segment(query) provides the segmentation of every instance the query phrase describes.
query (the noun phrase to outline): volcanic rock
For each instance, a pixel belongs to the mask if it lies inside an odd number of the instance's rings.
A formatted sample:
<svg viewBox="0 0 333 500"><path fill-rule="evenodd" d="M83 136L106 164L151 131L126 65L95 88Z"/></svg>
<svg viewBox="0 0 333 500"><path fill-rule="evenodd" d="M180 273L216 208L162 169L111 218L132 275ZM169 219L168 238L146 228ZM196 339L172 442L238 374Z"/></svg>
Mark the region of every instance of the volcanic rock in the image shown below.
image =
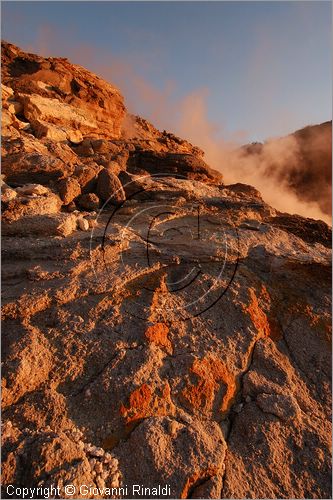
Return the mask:
<svg viewBox="0 0 333 500"><path fill-rule="evenodd" d="M67 60L59 58L47 58L25 53L11 44L3 43L2 50L3 83L10 87L23 105L23 114L28 121L41 120L54 125L59 125L69 131L78 130L83 134L97 135L98 137L115 138L119 137L121 132L121 126L125 111L122 96L115 87L99 78L82 67L70 64Z"/></svg>
<svg viewBox="0 0 333 500"><path fill-rule="evenodd" d="M81 194L81 187L77 179L73 177L68 177L68 178L60 180L58 184L58 191L61 198L65 205L67 205L71 202L77 197Z"/></svg>
<svg viewBox="0 0 333 500"><path fill-rule="evenodd" d="M55 213L59 211L62 204L60 198L55 194L50 191L45 195L24 196L24 195L14 197L9 201L7 203L2 215L4 220L11 221L19 219L21 217L28 215L45 215Z"/></svg>
<svg viewBox="0 0 333 500"><path fill-rule="evenodd" d="M157 174L172 177L172 176L197 180L202 181L222 181L222 175L214 170L209 168L207 164L199 157L190 154L170 153L158 153L153 151L134 152L130 157L127 169L130 173L139 173L143 170L150 174Z"/></svg>
<svg viewBox="0 0 333 500"><path fill-rule="evenodd" d="M2 232L4 236L10 235L27 236L35 235L58 236L69 236L76 228L76 217L72 214L58 213L60 214L48 214L44 215L30 215L16 219L11 222L2 223Z"/></svg>
<svg viewBox="0 0 333 500"><path fill-rule="evenodd" d="M77 202L79 206L80 207L85 210L91 211L95 211L98 210L99 206L99 199L97 195L93 193L88 193L80 196L78 198Z"/></svg>
<svg viewBox="0 0 333 500"><path fill-rule="evenodd" d="M48 184L50 181L55 180L71 175L75 169L56 157L38 153L18 153L14 155L7 155L4 159L2 165L2 171L6 176L8 182L23 184L28 183Z"/></svg>
<svg viewBox="0 0 333 500"><path fill-rule="evenodd" d="M254 187L242 184L224 185L222 177L205 163L202 150L168 132L161 132L144 119L125 114L122 98L116 88L67 60L26 54L12 44L3 44L4 117L2 202L2 380L3 412L2 479L4 498L9 485L32 487L59 486L61 499L67 497L65 485L121 488L117 498L156 498L151 489L167 483L171 491L163 498L331 498L331 228L322 221L279 212L268 205ZM36 131L37 119L49 130L65 130L66 140ZM115 496L104 490L87 495L95 499ZM140 494L131 491L134 484L149 488ZM14 123L28 119L26 131ZM99 196L105 205L97 211Z"/></svg>
<svg viewBox="0 0 333 500"><path fill-rule="evenodd" d="M96 192L99 198L104 202L108 201L112 204L121 204L126 198L122 185L119 179L110 171L104 168L99 174L97 184Z"/></svg>

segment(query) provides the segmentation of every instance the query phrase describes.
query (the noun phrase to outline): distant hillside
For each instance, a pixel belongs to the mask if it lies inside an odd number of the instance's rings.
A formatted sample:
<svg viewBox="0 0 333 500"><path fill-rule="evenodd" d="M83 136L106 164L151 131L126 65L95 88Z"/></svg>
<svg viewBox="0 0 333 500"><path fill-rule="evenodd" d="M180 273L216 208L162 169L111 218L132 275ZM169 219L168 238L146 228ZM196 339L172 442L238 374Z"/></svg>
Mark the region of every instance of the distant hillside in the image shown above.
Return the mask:
<svg viewBox="0 0 333 500"><path fill-rule="evenodd" d="M302 201L311 202L317 202L323 212L328 215L332 214L331 200L332 192L332 120L318 125L310 125L295 132L287 137L296 138L297 148L292 160L288 159L284 165L279 164L277 173L277 165L273 160L264 173L268 176L272 175L274 169L274 175L286 182ZM254 143L244 147L244 151L246 155L259 156L263 155L264 144L258 143Z"/></svg>

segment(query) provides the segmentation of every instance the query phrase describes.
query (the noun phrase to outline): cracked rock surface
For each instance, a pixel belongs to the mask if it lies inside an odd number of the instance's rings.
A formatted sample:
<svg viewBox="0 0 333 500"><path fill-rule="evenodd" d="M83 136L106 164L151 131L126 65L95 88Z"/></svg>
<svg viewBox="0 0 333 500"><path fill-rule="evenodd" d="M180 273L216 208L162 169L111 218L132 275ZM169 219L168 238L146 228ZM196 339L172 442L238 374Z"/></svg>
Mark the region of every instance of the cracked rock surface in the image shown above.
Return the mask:
<svg viewBox="0 0 333 500"><path fill-rule="evenodd" d="M66 484L89 484L100 490L88 498L140 498L131 489L134 484L171 486L169 498L330 498L331 344L331 273L330 228L323 222L277 212L263 201L258 190L241 184L224 186L222 176L205 165L202 151L171 134L161 133L139 116L134 119L135 136L129 137L118 128L123 101L118 90L92 78L102 95L109 91L109 117L103 117L100 137L92 130L88 112L96 104L86 82L90 74L66 61L36 57L6 43L4 54L4 106L14 118L5 121L3 147L5 162L2 190L3 222L2 257L3 455L2 478L4 498L7 484L28 487L58 485L63 499ZM82 138L72 134L67 118L60 123L51 101L58 100L62 107L71 105L71 85L77 111L83 108L86 122L76 122ZM42 121L62 129L63 135L35 126L37 108L43 110ZM98 109L93 109L91 120L99 120ZM68 77L58 88L64 68ZM7 104L17 100L23 107ZM104 128L113 119L113 128ZM24 128L14 120L24 121Z"/></svg>

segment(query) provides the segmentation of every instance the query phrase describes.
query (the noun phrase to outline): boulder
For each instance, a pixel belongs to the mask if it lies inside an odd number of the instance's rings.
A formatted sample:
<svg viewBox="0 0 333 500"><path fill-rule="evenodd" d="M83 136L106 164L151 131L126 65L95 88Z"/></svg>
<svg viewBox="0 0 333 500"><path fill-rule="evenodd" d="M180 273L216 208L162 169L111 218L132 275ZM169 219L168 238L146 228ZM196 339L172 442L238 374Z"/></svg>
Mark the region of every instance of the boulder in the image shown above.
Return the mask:
<svg viewBox="0 0 333 500"><path fill-rule="evenodd" d="M104 168L116 175L117 177L121 170L121 166L116 161L108 160L103 163Z"/></svg>
<svg viewBox="0 0 333 500"><path fill-rule="evenodd" d="M81 187L78 181L78 180L73 177L68 177L68 178L60 180L58 184L58 191L61 198L65 205L67 205L71 202L77 197L81 194Z"/></svg>
<svg viewBox="0 0 333 500"><path fill-rule="evenodd" d="M75 214L62 213L57 214L39 215L31 215L22 217L17 220L10 222L5 221L2 225L2 234L5 236L30 236L34 235L57 236L69 236L76 228L77 221Z"/></svg>
<svg viewBox="0 0 333 500"><path fill-rule="evenodd" d="M119 180L120 180L124 190L127 199L138 196L142 195L144 193L140 193L145 189L145 184L141 181L136 178L136 176L125 171L121 171L118 176Z"/></svg>
<svg viewBox="0 0 333 500"><path fill-rule="evenodd" d="M191 493L193 486L198 486L211 478L221 477L226 449L226 444L222 433L217 422L194 421L189 425L169 417L157 417L155 418L147 418L131 433L130 438L120 445L117 449L117 455L121 464L124 478L124 483L132 489L133 484L141 484L141 478L145 478L144 486L152 488L156 485L163 485L167 484L170 488L169 498L192 498ZM131 450L140 450L140 461ZM137 491L131 498L139 498L144 494Z"/></svg>
<svg viewBox="0 0 333 500"><path fill-rule="evenodd" d="M108 170L104 168L99 174L97 184L96 192L100 199L105 202L107 201L112 204L117 205L121 203L126 200L126 196L121 183L119 179L113 173Z"/></svg>
<svg viewBox="0 0 333 500"><path fill-rule="evenodd" d="M42 138L44 137L53 141L57 142L61 142L66 141L67 137L66 131L63 129L39 119L31 121L31 126L33 130L34 134L37 138Z"/></svg>
<svg viewBox="0 0 333 500"><path fill-rule="evenodd" d="M62 204L60 198L55 194L50 191L48 195L34 196L19 196L15 197L8 202L5 209L2 214L3 220L8 221L18 220L20 218L27 215L40 215L58 213Z"/></svg>
<svg viewBox="0 0 333 500"><path fill-rule="evenodd" d="M137 151L131 154L127 163L127 170L131 173L138 173L145 171L150 174L155 174L167 176L172 176L202 181L207 182L207 181L222 182L222 175L208 166L201 157L190 154L170 153L156 152L157 151Z"/></svg>
<svg viewBox="0 0 333 500"><path fill-rule="evenodd" d="M23 104L25 118L30 121L39 120L70 130L77 129L82 133L110 139L120 137L122 123L125 113L125 108L122 96L116 87L83 68L72 64L67 59L59 58L47 58L23 52L17 47L3 41L2 48L2 77L4 85L10 86Z"/></svg>
<svg viewBox="0 0 333 500"><path fill-rule="evenodd" d="M76 165L74 173L74 176L80 184L82 193L88 193L94 191L96 188L98 175L102 168L102 167L98 165L94 162L90 162L89 164L83 165L85 164Z"/></svg>
<svg viewBox="0 0 333 500"><path fill-rule="evenodd" d="M103 139L92 139L90 142L92 148L94 153L105 154L115 154L119 153L120 149L119 146L118 146L110 141Z"/></svg>
<svg viewBox="0 0 333 500"><path fill-rule="evenodd" d="M19 101L11 100L7 103L7 109L13 114L21 114L23 111L23 105Z"/></svg>
<svg viewBox="0 0 333 500"><path fill-rule="evenodd" d="M86 193L78 197L77 203L79 207L85 210L90 211L97 211L99 207L99 200L98 196L94 193Z"/></svg>
<svg viewBox="0 0 333 500"><path fill-rule="evenodd" d="M35 94L30 95L22 94L19 98L23 105L25 119L32 123L40 120L45 123L54 124L66 128L76 128L85 134L96 130L98 126L96 121L91 116L88 110L82 111L66 103L59 101L58 99L45 97Z"/></svg>
<svg viewBox="0 0 333 500"><path fill-rule="evenodd" d="M13 89L3 84L1 84L1 93L2 103L2 107L6 108L7 106L8 100L13 97L14 92Z"/></svg>
<svg viewBox="0 0 333 500"><path fill-rule="evenodd" d="M2 171L6 176L8 182L11 183L24 184L28 183L47 184L53 180L57 180L70 175L74 172L74 167L55 157L50 155L42 154L35 152L27 153L23 152L11 155L7 155L2 162Z"/></svg>
<svg viewBox="0 0 333 500"><path fill-rule="evenodd" d="M85 139L78 145L73 147L73 149L77 155L84 157L94 156L94 151L92 147L91 140L87 139Z"/></svg>
<svg viewBox="0 0 333 500"><path fill-rule="evenodd" d="M261 201L262 201L262 197L260 192L254 187L246 184L241 183L237 183L231 185L223 186L233 193L237 194L241 197L247 197L257 199Z"/></svg>

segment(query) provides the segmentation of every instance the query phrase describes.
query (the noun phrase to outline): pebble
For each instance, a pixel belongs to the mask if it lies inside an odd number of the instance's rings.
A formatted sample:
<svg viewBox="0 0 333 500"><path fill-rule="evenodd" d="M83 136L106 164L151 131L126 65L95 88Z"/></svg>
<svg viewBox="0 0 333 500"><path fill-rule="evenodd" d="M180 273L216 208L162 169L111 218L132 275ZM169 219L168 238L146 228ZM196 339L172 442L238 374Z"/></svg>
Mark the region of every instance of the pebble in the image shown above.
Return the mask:
<svg viewBox="0 0 333 500"><path fill-rule="evenodd" d="M118 461L117 459L113 459L113 460L109 462L108 466L110 471L113 472L115 472L118 468Z"/></svg>
<svg viewBox="0 0 333 500"><path fill-rule="evenodd" d="M89 224L88 220L87 220L83 218L79 218L77 221L78 226L80 230L85 231L89 230Z"/></svg>
<svg viewBox="0 0 333 500"><path fill-rule="evenodd" d="M119 484L120 474L118 474L120 473L116 474L112 477L111 486L111 487L115 488L119 486Z"/></svg>
<svg viewBox="0 0 333 500"><path fill-rule="evenodd" d="M90 228L93 228L97 226L97 221L94 219L89 219L88 222Z"/></svg>
<svg viewBox="0 0 333 500"><path fill-rule="evenodd" d="M101 462L97 462L95 465L94 470L98 473L102 473L103 471L103 466Z"/></svg>
<svg viewBox="0 0 333 500"><path fill-rule="evenodd" d="M235 411L236 413L240 413L242 411L243 405L241 402L240 404L239 404L235 407Z"/></svg>
<svg viewBox="0 0 333 500"><path fill-rule="evenodd" d="M178 422L174 420L169 423L169 431L172 437L176 436L176 435L179 430L180 429L184 427L183 425Z"/></svg>
<svg viewBox="0 0 333 500"><path fill-rule="evenodd" d="M247 403L251 402L251 397L250 396L246 396L245 400L246 402Z"/></svg>
<svg viewBox="0 0 333 500"><path fill-rule="evenodd" d="M89 462L91 469L95 469L96 464L97 460L95 459L90 459Z"/></svg>
<svg viewBox="0 0 333 500"><path fill-rule="evenodd" d="M103 457L104 455L104 450L95 446L93 446L89 451L90 454L95 457Z"/></svg>
<svg viewBox="0 0 333 500"><path fill-rule="evenodd" d="M194 421L193 420L190 415L186 414L186 413L182 411L180 412L179 413L179 418L185 422L189 424L190 424Z"/></svg>
<svg viewBox="0 0 333 500"><path fill-rule="evenodd" d="M101 489L101 490L105 488L105 481L99 476L97 476L96 481L96 483L99 489Z"/></svg>

